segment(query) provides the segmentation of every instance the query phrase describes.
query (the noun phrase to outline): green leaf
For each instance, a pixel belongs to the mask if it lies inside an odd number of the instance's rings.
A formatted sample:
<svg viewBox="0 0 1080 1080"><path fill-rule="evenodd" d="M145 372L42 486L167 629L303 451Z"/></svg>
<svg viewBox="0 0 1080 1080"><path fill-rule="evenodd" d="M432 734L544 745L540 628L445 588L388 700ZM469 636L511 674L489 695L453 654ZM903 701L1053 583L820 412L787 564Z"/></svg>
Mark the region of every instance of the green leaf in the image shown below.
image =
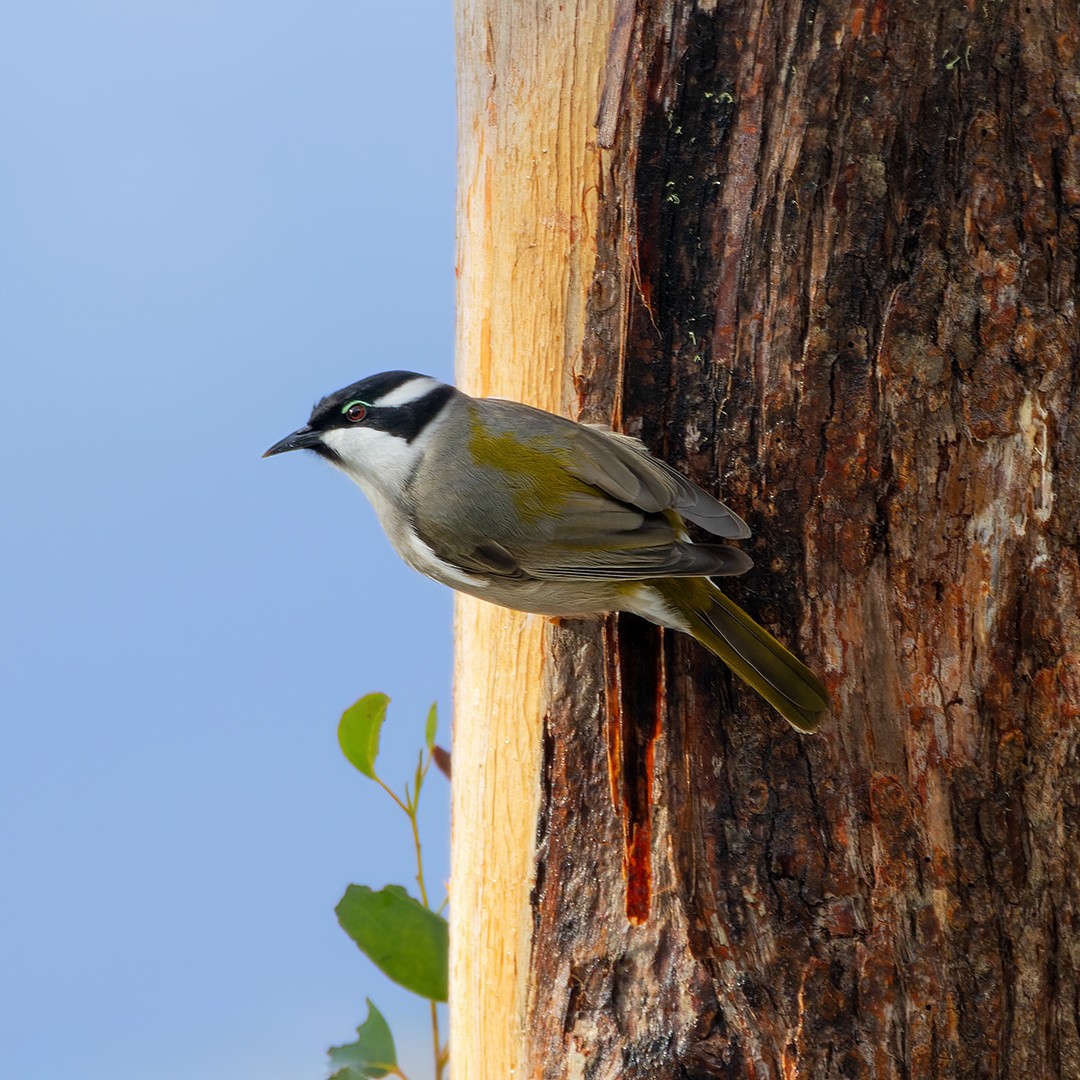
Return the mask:
<svg viewBox="0 0 1080 1080"><path fill-rule="evenodd" d="M377 779L374 767L378 754L381 729L390 699L386 694L372 693L361 698L343 713L338 728L338 739L342 750L348 761L364 775L372 779Z"/></svg>
<svg viewBox="0 0 1080 1080"><path fill-rule="evenodd" d="M392 1034L386 1020L369 999L367 999L368 1015L363 1024L357 1028L358 1039L353 1043L332 1047L328 1051L331 1066L337 1069L329 1080L363 1080L384 1077L397 1066L396 1052Z"/></svg>
<svg viewBox="0 0 1080 1080"><path fill-rule="evenodd" d="M433 702L431 706L426 720L425 741L426 746L429 751L433 750L437 726L437 703Z"/></svg>
<svg viewBox="0 0 1080 1080"><path fill-rule="evenodd" d="M429 910L410 896L402 886L390 885L377 892L365 886L350 885L336 909L340 925L359 947L389 978L424 998L445 1002L448 995L448 924L445 918Z"/></svg>

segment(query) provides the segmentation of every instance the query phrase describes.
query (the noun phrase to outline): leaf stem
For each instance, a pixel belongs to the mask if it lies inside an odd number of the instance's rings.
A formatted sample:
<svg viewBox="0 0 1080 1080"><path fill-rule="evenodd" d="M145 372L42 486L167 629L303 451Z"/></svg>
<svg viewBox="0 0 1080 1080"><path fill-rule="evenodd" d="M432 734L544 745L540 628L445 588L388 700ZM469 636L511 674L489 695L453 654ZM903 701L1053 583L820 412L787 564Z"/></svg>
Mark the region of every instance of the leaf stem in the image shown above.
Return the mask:
<svg viewBox="0 0 1080 1080"><path fill-rule="evenodd" d="M428 899L424 875L421 844L418 826L418 811L419 790L417 790L411 809L406 811L410 821L412 832L417 865L417 873L416 878L423 905L430 910L430 904Z"/></svg>
<svg viewBox="0 0 1080 1080"><path fill-rule="evenodd" d="M430 1001L430 1007L432 1030L433 1050L436 1080L442 1080L444 1062L442 1061L441 1053L439 1023L437 1011L437 1005L435 1001Z"/></svg>
<svg viewBox="0 0 1080 1080"><path fill-rule="evenodd" d="M418 811L422 785L432 761L432 754L429 749L426 754L421 753L415 776L415 787L411 794L407 784L404 801L377 776L377 781L408 817L412 833L417 869L416 879L422 904L431 911L424 873L422 850L418 824ZM436 1080L442 1080L448 1057L448 1048L442 1047L437 1005L436 1001L429 1001Z"/></svg>
<svg viewBox="0 0 1080 1080"><path fill-rule="evenodd" d="M376 775L373 778L377 784L381 787L398 806L403 812L409 815L409 807L401 799L381 778Z"/></svg>
<svg viewBox="0 0 1080 1080"><path fill-rule="evenodd" d="M432 910L427 893L418 823L418 813L420 797L423 784L433 759L431 746L425 752L421 751L414 776L414 788L412 792L406 783L404 800L395 792L372 770L372 777L409 819L416 858L417 871L416 878L422 904L427 910ZM432 1028L432 1040L436 1080L442 1080L449 1058L449 1045L442 1045L437 1005L434 1000L429 1002ZM396 1066L391 1072L402 1080L408 1079ZM445 901L440 905L439 912L445 907Z"/></svg>

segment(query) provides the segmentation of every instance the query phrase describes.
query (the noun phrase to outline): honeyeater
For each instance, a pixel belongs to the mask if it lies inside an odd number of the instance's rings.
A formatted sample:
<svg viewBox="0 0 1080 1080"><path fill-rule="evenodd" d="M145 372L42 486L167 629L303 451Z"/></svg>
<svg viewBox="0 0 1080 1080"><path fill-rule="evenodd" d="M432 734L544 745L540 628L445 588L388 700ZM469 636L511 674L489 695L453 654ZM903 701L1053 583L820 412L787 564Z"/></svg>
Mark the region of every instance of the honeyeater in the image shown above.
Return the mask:
<svg viewBox="0 0 1080 1080"><path fill-rule="evenodd" d="M710 579L744 573L753 563L743 551L728 543L694 543L687 534L687 521L723 540L745 540L751 533L744 521L720 501L655 457L636 439L508 400L472 397L432 377L395 370L367 377L320 400L306 424L271 447L265 457L297 449L312 450L346 473L368 496L393 547L410 566L450 587L509 608L551 616L574 616L625 611L690 635L715 654L800 731L813 731L829 701L823 684L798 658L733 602Z"/></svg>

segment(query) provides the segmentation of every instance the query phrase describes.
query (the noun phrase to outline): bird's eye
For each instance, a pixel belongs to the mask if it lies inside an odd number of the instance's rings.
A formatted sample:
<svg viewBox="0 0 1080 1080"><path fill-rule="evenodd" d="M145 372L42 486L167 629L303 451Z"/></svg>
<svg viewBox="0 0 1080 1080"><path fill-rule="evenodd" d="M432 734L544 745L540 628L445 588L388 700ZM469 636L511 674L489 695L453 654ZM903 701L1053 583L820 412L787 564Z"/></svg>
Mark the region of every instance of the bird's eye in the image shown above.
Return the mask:
<svg viewBox="0 0 1080 1080"><path fill-rule="evenodd" d="M348 403L343 407L342 412L351 423L360 423L367 416L368 405L364 402L357 400Z"/></svg>

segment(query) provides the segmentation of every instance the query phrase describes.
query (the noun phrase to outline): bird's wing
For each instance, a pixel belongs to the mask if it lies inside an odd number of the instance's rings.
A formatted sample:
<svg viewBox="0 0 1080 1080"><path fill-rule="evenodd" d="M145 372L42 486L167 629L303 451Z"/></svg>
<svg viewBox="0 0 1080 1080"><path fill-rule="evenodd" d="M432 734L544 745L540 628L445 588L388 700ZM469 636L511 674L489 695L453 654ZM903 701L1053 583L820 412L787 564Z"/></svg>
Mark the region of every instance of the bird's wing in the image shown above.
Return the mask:
<svg viewBox="0 0 1080 1080"><path fill-rule="evenodd" d="M727 545L692 545L685 534L683 515L719 536L748 537L746 525L724 505L648 453L638 440L579 424L515 403L486 399L484 437L477 439L474 416L467 411L443 428L412 480L416 496L413 523L421 538L438 557L466 571L537 580L636 580L646 577L729 576L745 572L753 564L747 554ZM469 446L476 467L457 469L453 485L446 485L442 460L461 453L462 444Z"/></svg>
<svg viewBox="0 0 1080 1080"><path fill-rule="evenodd" d="M600 428L578 425L580 439L576 441L574 457L568 467L572 474L604 491L615 499L651 512L671 509L716 536L734 539L746 539L752 534L744 521L724 504L649 452L639 440Z"/></svg>
<svg viewBox="0 0 1080 1080"><path fill-rule="evenodd" d="M590 580L629 581L652 577L728 576L744 573L753 565L750 557L734 546L691 544L666 514L649 514L613 500L603 492L580 483L578 489L565 495L555 518L533 522L528 530L507 522L497 513L482 513L468 519L483 524L481 528L448 523L423 515L414 524L423 541L441 558L464 570L520 580Z"/></svg>

